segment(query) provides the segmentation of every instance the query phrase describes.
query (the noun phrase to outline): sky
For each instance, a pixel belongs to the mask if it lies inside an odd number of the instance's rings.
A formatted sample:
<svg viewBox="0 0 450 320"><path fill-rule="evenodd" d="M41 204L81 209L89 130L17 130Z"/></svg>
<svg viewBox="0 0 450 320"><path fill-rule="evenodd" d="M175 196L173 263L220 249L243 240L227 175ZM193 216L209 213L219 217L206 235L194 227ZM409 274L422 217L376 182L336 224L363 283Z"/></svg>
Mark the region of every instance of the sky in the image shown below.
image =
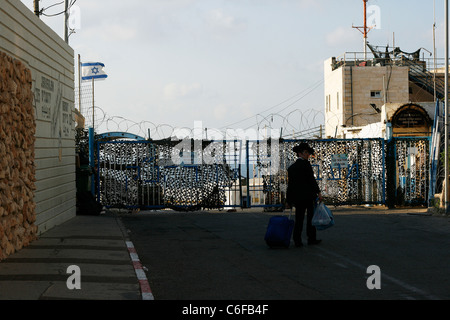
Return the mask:
<svg viewBox="0 0 450 320"><path fill-rule="evenodd" d="M292 134L299 136L315 131L324 122L323 67L325 59L348 52L363 52L363 36L354 26L363 26L363 0L357 0L110 0L76 0L72 17L77 29L70 35L69 44L74 50L76 64L80 54L81 62L97 61L104 63L108 79L95 82L96 131L100 133L110 131L127 131L156 139L166 137L179 128L199 128L211 135L228 130L276 130L285 136ZM379 11L368 11L368 19L377 25L368 33L368 42L373 45L399 47L406 52L413 52L420 48L428 59L433 51L433 24L436 23L436 50L438 58L444 58L444 0L370 0L367 5ZM47 15L61 12L64 8L60 0L40 0L40 6ZM63 38L63 15L40 18ZM32 11L34 0L21 0ZM89 125L90 110L81 110L87 115Z"/></svg>

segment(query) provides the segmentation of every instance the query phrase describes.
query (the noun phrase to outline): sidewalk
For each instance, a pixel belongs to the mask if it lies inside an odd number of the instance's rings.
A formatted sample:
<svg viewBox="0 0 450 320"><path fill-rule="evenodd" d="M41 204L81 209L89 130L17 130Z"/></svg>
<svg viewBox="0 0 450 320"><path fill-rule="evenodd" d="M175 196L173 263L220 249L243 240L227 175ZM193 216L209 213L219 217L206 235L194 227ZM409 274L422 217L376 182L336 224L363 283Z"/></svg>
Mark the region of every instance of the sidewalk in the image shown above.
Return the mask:
<svg viewBox="0 0 450 320"><path fill-rule="evenodd" d="M42 300L65 299L88 300L149 300L153 299L146 277L132 243L127 240L121 221L111 214L103 214L99 216L77 216L62 224L42 234L36 241L0 262L0 299L29 300ZM79 271L72 271L68 266L79 266ZM78 283L81 289L75 288Z"/></svg>

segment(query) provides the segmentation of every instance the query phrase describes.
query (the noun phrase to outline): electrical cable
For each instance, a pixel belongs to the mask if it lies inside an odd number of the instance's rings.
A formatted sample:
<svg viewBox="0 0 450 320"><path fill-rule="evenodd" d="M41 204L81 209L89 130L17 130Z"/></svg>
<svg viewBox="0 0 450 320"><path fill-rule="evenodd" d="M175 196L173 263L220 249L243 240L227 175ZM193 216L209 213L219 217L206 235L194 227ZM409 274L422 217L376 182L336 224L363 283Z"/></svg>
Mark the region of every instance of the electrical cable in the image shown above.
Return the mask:
<svg viewBox="0 0 450 320"><path fill-rule="evenodd" d="M317 88L319 85L323 83L323 80L320 80L315 83L309 87L305 89L291 97L267 109L261 112L262 113L266 112L275 108L289 101L294 98L303 93L310 88L314 86L313 90ZM251 116L243 119L228 125L224 126L221 127L221 129L227 128L243 122L250 119L254 117L256 115ZM308 93L304 95L300 98L293 103L297 102L303 98L311 92L310 90ZM257 115L260 114L259 112Z"/></svg>

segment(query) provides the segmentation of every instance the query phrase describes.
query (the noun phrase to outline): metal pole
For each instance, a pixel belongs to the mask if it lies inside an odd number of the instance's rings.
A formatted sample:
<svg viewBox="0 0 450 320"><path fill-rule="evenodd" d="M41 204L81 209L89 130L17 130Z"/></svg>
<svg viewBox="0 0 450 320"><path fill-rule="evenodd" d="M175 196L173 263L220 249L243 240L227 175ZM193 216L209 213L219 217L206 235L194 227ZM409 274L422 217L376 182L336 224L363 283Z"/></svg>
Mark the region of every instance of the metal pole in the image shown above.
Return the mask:
<svg viewBox="0 0 450 320"><path fill-rule="evenodd" d="M80 115L82 111L81 110L81 65L80 54L78 54L78 87L79 90L78 95L79 109Z"/></svg>
<svg viewBox="0 0 450 320"><path fill-rule="evenodd" d="M69 16L68 9L68 0L65 0L64 20L64 40L67 44L69 42L68 39L68 20Z"/></svg>
<svg viewBox="0 0 450 320"><path fill-rule="evenodd" d="M246 208L250 208L251 207L250 200L251 202L250 195L250 171L249 164L250 166L249 153L249 140L246 140L246 171L247 177L246 186L247 190L246 195Z"/></svg>
<svg viewBox="0 0 450 320"><path fill-rule="evenodd" d="M434 60L433 67L434 71L433 73L434 91L434 101L436 104L436 27L435 8L435 2L434 0L433 7L434 16L433 31L433 62Z"/></svg>
<svg viewBox="0 0 450 320"><path fill-rule="evenodd" d="M367 58L367 43L368 45L367 37L368 33L371 29L371 27L367 27L367 4L368 0L363 0L364 10L364 26L362 27L352 27L357 29L363 34L364 42L364 51L363 49L364 55L364 59L366 62Z"/></svg>
<svg viewBox="0 0 450 320"><path fill-rule="evenodd" d="M367 12L366 5L368 0L364 0L364 35L364 61L368 60L367 59L367 24Z"/></svg>
<svg viewBox="0 0 450 320"><path fill-rule="evenodd" d="M449 203L448 194L448 181L449 183L448 174L449 176L448 167L449 163L448 162L448 110L449 112L448 103L448 77L449 69L448 71L449 65L449 32L448 27L449 29L448 20L448 0L446 0L445 3L445 151L444 149L445 155L445 186L444 190L445 194L444 196L445 200L445 212L448 213L448 201Z"/></svg>
<svg viewBox="0 0 450 320"><path fill-rule="evenodd" d="M38 18L40 14L39 10L40 12L39 7L39 0L34 0L34 13Z"/></svg>
<svg viewBox="0 0 450 320"><path fill-rule="evenodd" d="M96 128L94 127L95 119L95 115L94 98L94 79L92 76L92 114L93 112L92 117L92 128Z"/></svg>
<svg viewBox="0 0 450 320"><path fill-rule="evenodd" d="M95 150L94 149L95 143L94 139L95 133L93 128L89 128L89 163L92 169L95 167L95 158L94 154ZM95 177L94 172L91 176L91 192L94 196L95 194ZM95 171L94 169L93 172Z"/></svg>

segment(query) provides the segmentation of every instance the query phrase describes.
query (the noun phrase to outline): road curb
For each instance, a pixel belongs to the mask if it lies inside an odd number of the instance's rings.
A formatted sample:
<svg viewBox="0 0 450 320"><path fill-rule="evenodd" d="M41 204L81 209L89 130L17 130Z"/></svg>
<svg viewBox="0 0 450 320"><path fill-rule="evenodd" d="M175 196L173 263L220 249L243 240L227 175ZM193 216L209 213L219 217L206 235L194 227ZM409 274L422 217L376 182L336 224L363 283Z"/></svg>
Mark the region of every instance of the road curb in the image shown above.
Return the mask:
<svg viewBox="0 0 450 320"><path fill-rule="evenodd" d="M130 257L133 263L133 266L140 285L141 291L141 295L143 300L154 300L154 298L148 281L146 275L139 258L135 248L132 242L128 240L126 240L126 246L127 246Z"/></svg>
<svg viewBox="0 0 450 320"><path fill-rule="evenodd" d="M140 287L142 300L154 300L154 297L146 275L141 262L138 255L133 243L129 238L124 226L120 218L115 214L114 214L117 222L122 232L129 255L133 265Z"/></svg>

